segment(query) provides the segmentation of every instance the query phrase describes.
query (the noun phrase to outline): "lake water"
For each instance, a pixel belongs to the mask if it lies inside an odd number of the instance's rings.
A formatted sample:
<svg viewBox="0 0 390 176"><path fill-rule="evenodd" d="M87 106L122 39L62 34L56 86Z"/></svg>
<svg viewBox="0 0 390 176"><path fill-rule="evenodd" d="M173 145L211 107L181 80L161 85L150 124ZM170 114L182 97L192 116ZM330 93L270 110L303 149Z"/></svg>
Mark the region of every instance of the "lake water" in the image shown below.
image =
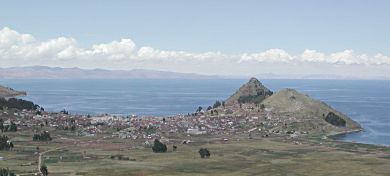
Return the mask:
<svg viewBox="0 0 390 176"><path fill-rule="evenodd" d="M65 109L75 114L99 114L104 113L126 115L132 114L143 115L157 115L162 116L176 114L185 114L193 112L200 106L206 107L213 104L217 100L224 100L234 93L246 80L225 79L217 80L19 80L12 80L2 79L0 83L18 90L26 90L29 96L23 98L31 100L42 106L48 111L58 111ZM363 126L364 131L339 137L344 140L375 144L390 145L390 81L370 81L356 80L352 81L338 80L261 80L263 84L275 92L283 88L293 88L314 98L323 101L352 118Z"/></svg>

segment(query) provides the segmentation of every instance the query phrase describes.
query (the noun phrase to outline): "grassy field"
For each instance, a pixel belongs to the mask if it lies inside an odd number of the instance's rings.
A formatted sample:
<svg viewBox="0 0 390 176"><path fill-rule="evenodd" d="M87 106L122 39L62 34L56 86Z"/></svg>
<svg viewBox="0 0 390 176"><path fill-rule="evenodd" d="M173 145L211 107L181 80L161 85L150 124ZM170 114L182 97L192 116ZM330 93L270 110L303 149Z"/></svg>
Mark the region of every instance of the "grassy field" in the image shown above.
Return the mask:
<svg viewBox="0 0 390 176"><path fill-rule="evenodd" d="M124 140L101 136L93 137L78 137L57 133L55 139L49 143L41 142L32 142L28 132L18 132L18 134L6 134L10 136L14 135L15 151L1 151L0 156L4 157L4 161L0 161L0 166L9 168L16 173L25 175L36 172L38 152L50 151L43 155L42 159L48 167L50 175L233 175L325 175L390 175L390 148L369 145L340 142L329 140L302 140L300 144L295 144L282 138L270 138L248 139L241 137L224 142L220 140L203 137L191 138L196 142L187 144L174 143L178 146L178 151L172 152L172 144L168 144L168 153L153 153L150 148L145 148L129 140ZM212 154L210 159L201 159L197 151L202 147L208 148ZM111 159L111 156L119 154L129 158L129 160L119 160ZM36 150L39 145L39 151Z"/></svg>

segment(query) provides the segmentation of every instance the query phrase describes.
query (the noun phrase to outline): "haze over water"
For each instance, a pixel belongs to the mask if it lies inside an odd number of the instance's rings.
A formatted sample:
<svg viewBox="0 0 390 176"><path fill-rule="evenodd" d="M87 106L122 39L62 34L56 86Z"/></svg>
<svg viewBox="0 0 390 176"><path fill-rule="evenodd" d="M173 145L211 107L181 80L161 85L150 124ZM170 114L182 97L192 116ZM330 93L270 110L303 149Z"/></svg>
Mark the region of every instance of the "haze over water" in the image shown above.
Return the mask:
<svg viewBox="0 0 390 176"><path fill-rule="evenodd" d="M65 109L74 114L99 114L104 113L126 115L132 114L143 115L153 115L164 116L176 114L187 114L195 111L198 106L206 108L217 100L225 100L248 80L236 80L232 79L220 80L21 80L12 80L2 79L0 83L18 90L24 90L28 92L28 96L23 98L33 101L42 106L48 111L58 111ZM355 80L351 81L341 80L262 80L263 84L275 92L283 88L293 88L314 98L323 101L360 123L365 130L359 133L349 134L340 138L344 140L385 145L390 145L390 96L390 81L371 81Z"/></svg>

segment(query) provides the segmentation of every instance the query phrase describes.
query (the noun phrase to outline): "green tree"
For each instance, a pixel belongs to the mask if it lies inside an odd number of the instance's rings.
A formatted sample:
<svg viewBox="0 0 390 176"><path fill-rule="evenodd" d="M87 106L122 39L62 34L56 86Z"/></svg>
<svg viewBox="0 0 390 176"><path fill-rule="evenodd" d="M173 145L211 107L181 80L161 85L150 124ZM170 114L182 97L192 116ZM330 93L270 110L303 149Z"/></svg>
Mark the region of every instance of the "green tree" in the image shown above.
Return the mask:
<svg viewBox="0 0 390 176"><path fill-rule="evenodd" d="M219 102L218 100L214 103L213 108L216 108L222 105L220 101Z"/></svg>
<svg viewBox="0 0 390 176"><path fill-rule="evenodd" d="M200 157L203 158L209 158L210 157L210 153L208 149L206 148L201 148L199 151Z"/></svg>
<svg viewBox="0 0 390 176"><path fill-rule="evenodd" d="M13 145L9 138L7 136L3 135L4 136L0 136L0 150L9 150L13 148Z"/></svg>
<svg viewBox="0 0 390 176"><path fill-rule="evenodd" d="M0 170L0 176L14 176L16 175L12 172L7 168L8 169L2 168Z"/></svg>
<svg viewBox="0 0 390 176"><path fill-rule="evenodd" d="M38 134L34 134L33 139L33 141L51 141L52 139L49 132L47 131L42 132L44 133Z"/></svg>
<svg viewBox="0 0 390 176"><path fill-rule="evenodd" d="M0 119L0 128L1 132L4 132L4 124L2 123L4 123L3 119Z"/></svg>
<svg viewBox="0 0 390 176"><path fill-rule="evenodd" d="M42 165L40 168L40 170L42 174L42 175L47 176L48 176L49 172L48 173L48 169L46 165Z"/></svg>
<svg viewBox="0 0 390 176"><path fill-rule="evenodd" d="M153 152L158 153L162 153L167 151L167 146L159 141L160 140L156 139L154 140L154 144L152 148Z"/></svg>
<svg viewBox="0 0 390 176"><path fill-rule="evenodd" d="M201 112L203 108L202 108L200 105L196 111L197 112Z"/></svg>
<svg viewBox="0 0 390 176"><path fill-rule="evenodd" d="M16 132L17 130L17 126L12 120L11 123L9 131Z"/></svg>

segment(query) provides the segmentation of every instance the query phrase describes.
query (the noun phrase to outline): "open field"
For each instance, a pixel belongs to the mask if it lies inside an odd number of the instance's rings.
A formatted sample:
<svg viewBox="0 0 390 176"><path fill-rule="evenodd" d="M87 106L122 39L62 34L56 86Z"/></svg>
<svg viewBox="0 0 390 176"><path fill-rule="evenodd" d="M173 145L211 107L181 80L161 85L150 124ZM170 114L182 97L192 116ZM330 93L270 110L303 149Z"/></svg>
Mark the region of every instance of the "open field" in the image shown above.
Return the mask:
<svg viewBox="0 0 390 176"><path fill-rule="evenodd" d="M299 144L294 144L290 141L283 138L264 138L248 139L238 136L225 142L219 139L208 136L191 137L193 143L187 144L179 144L182 142L168 142L168 153L153 153L151 149L133 141L108 137L105 133L95 137L78 137L56 131L52 131L55 137L52 142L32 142L30 134L26 132L9 133L8 136L14 136L15 149L11 151L1 151L0 156L5 157L0 163L1 167L8 167L17 174L30 175L37 172L38 159L37 146L39 146L39 153L42 153L42 160L48 167L50 175L390 175L390 148L369 145L340 142L329 140L311 139L301 140ZM200 159L198 151L202 146L209 149L211 153L211 159ZM129 160L123 160L111 159L111 156L118 155L128 156ZM173 153L171 145L176 145L179 149Z"/></svg>

